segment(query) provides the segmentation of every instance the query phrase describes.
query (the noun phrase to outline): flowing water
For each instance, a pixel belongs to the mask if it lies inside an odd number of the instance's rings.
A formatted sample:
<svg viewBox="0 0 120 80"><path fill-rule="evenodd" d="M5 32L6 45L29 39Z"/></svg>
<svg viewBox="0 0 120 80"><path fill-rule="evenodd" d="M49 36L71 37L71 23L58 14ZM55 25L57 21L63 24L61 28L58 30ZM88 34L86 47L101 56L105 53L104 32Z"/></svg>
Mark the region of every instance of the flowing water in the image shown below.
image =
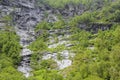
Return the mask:
<svg viewBox="0 0 120 80"><path fill-rule="evenodd" d="M27 48L31 42L35 40L34 36L30 35L31 34L35 35L34 34L34 31L29 31L28 29L26 30L21 29L17 28L16 29L17 34L20 36L20 43L23 48L20 55L22 56L22 59L18 67L18 71L22 72L26 77L28 77L33 74L29 73L33 70L32 69L30 66L30 57L32 53L32 51L31 50Z"/></svg>

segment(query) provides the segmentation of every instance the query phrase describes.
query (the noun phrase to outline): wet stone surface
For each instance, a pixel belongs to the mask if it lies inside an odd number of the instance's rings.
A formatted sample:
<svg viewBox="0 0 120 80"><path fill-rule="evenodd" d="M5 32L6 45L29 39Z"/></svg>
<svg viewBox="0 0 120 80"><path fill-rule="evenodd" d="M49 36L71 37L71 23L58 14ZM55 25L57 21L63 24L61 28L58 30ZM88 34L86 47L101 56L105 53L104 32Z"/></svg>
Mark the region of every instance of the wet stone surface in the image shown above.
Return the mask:
<svg viewBox="0 0 120 80"><path fill-rule="evenodd" d="M19 28L16 26L15 30L16 28L16 32L20 37L20 44L23 48L20 54L22 57L22 59L18 67L18 71L22 72L25 76L26 77L28 77L32 75L31 73L32 69L30 66L30 57L32 53L32 51L26 47L29 46L30 43L35 40L34 36L30 35L31 34L35 35L34 34L34 29L31 33L29 30L26 30Z"/></svg>
<svg viewBox="0 0 120 80"><path fill-rule="evenodd" d="M49 39L48 46L49 49L56 48L61 45L65 46L66 47L71 47L72 45L69 39L71 35L72 34L67 34L70 33L69 30L65 30L61 29L62 30L58 29L60 30L50 30L49 33L50 34L48 38ZM73 53L69 50L65 49L63 50L59 52L60 51L53 53L45 53L42 58L42 60L52 59L53 60L57 63L58 69L60 70L72 65L72 61L73 60L69 59L74 57L74 53ZM63 35L58 35L59 34L65 34ZM58 54L59 56L61 59L58 58ZM51 35L56 35L55 37ZM57 42L56 40L57 38Z"/></svg>

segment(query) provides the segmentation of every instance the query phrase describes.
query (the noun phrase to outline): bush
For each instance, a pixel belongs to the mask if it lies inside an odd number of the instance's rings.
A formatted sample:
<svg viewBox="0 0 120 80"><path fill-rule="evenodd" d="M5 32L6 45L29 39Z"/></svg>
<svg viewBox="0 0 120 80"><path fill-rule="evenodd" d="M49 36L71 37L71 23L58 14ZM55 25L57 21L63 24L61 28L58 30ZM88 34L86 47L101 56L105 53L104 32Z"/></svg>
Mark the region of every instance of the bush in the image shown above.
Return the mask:
<svg viewBox="0 0 120 80"><path fill-rule="evenodd" d="M42 69L53 69L57 68L57 63L53 60L50 59L46 60L42 60L40 63Z"/></svg>
<svg viewBox="0 0 120 80"><path fill-rule="evenodd" d="M45 21L40 22L42 23L38 23L35 29L35 33L36 32L40 30L43 29L47 30L52 28L51 27L50 23L49 23Z"/></svg>
<svg viewBox="0 0 120 80"><path fill-rule="evenodd" d="M86 12L81 15L79 16L76 16L73 18L72 19L70 22L70 26L75 27L80 25L78 24L83 24L81 23L87 24L95 21L93 14L94 13Z"/></svg>
<svg viewBox="0 0 120 80"><path fill-rule="evenodd" d="M47 47L47 45L43 38L44 37L38 37L35 41L30 44L29 47L32 51L38 52L41 51L39 52L46 51Z"/></svg>
<svg viewBox="0 0 120 80"><path fill-rule="evenodd" d="M10 59L11 57L14 63L15 64L19 63L20 59L20 55L21 47L19 43L19 37L13 32L0 31L0 52L4 54L6 54L6 56L10 57Z"/></svg>

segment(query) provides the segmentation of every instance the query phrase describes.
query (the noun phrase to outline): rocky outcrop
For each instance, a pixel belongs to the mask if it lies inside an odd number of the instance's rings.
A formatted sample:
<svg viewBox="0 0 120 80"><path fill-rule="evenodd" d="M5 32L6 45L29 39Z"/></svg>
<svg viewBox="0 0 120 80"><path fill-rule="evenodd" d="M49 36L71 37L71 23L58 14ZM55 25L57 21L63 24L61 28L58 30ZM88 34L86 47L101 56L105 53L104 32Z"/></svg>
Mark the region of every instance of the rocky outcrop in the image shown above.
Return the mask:
<svg viewBox="0 0 120 80"><path fill-rule="evenodd" d="M53 13L61 14L62 16L67 17L73 17L75 15L81 15L84 11L85 13L86 7L82 4L77 5L73 4L68 4L64 7L66 8L59 9L61 8L57 9L53 9Z"/></svg>
<svg viewBox="0 0 120 80"><path fill-rule="evenodd" d="M73 46L75 46L71 43L70 36L72 35L70 29L71 28L66 28L62 29L56 29L47 31L49 32L48 40L47 45L48 43L48 49L56 49L60 47L60 46L63 47L61 46L66 47L62 50L63 49L58 49L56 52L56 50L52 52L44 53L42 57L42 60L46 60L50 59L54 60L57 64L57 65L56 69L59 70L66 68L72 65L72 59L75 55L75 53L71 51L70 47L71 48ZM57 36L54 36L55 35Z"/></svg>
<svg viewBox="0 0 120 80"><path fill-rule="evenodd" d="M17 7L21 7L32 8L36 7L35 6L34 2L35 4L35 0L1 0L0 4L6 6L14 7L12 6Z"/></svg>
<svg viewBox="0 0 120 80"><path fill-rule="evenodd" d="M104 31L105 30L109 30L112 26L114 24L111 24L107 23L109 24L101 23L90 23L88 24L79 24L78 28L79 27L81 29L83 29L90 32L95 33L96 33L100 30Z"/></svg>

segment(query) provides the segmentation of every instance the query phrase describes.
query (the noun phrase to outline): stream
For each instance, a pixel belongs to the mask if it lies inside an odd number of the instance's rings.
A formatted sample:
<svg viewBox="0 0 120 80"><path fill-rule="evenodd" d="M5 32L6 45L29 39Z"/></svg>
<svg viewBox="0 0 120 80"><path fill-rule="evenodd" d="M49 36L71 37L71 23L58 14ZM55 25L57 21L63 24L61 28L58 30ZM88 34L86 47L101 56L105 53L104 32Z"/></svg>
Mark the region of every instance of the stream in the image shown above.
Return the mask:
<svg viewBox="0 0 120 80"><path fill-rule="evenodd" d="M26 30L19 28L16 27L17 33L20 37L20 44L23 48L20 54L22 58L22 59L18 67L18 71L22 72L25 76L26 77L28 77L32 75L30 72L32 71L32 68L30 66L30 57L32 53L32 51L31 50L27 48L31 42L35 40L34 36L30 35L31 34L35 35L34 34L34 29L33 31L31 30L32 31L31 33L28 29Z"/></svg>

